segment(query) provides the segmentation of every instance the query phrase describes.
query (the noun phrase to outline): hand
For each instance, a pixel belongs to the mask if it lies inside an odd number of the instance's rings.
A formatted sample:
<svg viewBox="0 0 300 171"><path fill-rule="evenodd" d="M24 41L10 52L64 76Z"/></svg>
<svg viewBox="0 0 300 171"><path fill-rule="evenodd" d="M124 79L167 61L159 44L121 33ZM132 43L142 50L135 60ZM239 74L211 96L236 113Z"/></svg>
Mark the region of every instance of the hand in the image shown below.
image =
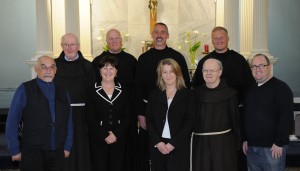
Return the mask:
<svg viewBox="0 0 300 171"><path fill-rule="evenodd" d="M21 161L21 153L18 154L13 156L12 157L12 161Z"/></svg>
<svg viewBox="0 0 300 171"><path fill-rule="evenodd" d="M165 146L168 152L169 153L175 149L175 147L169 143L168 142Z"/></svg>
<svg viewBox="0 0 300 171"><path fill-rule="evenodd" d="M68 158L70 154L70 152L68 151L64 150L64 158Z"/></svg>
<svg viewBox="0 0 300 171"><path fill-rule="evenodd" d="M147 130L146 127L146 120L145 116L139 115L138 116L138 122L141 128Z"/></svg>
<svg viewBox="0 0 300 171"><path fill-rule="evenodd" d="M272 153L272 157L276 159L278 159L282 157L282 147L279 147L274 144L273 144L271 149Z"/></svg>
<svg viewBox="0 0 300 171"><path fill-rule="evenodd" d="M164 142L159 142L156 146L159 151L163 154L168 154L169 153L168 150L167 150Z"/></svg>
<svg viewBox="0 0 300 171"><path fill-rule="evenodd" d="M242 145L243 151L246 156L247 154L246 153L248 148L247 141L244 141Z"/></svg>
<svg viewBox="0 0 300 171"><path fill-rule="evenodd" d="M114 135L112 131L109 131L109 136L105 138L106 143L109 144L115 143L117 140L116 136Z"/></svg>

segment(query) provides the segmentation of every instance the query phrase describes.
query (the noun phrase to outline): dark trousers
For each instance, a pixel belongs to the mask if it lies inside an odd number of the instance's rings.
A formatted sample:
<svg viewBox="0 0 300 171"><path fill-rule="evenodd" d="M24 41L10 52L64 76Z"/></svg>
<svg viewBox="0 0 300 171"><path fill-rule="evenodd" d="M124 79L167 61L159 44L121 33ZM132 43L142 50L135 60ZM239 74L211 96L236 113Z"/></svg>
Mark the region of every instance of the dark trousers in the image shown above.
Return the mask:
<svg viewBox="0 0 300 171"><path fill-rule="evenodd" d="M140 171L138 170L137 169L137 139L138 133L136 117L135 118L129 126L128 131L128 133L126 137L125 150L125 154L123 167L122 171Z"/></svg>
<svg viewBox="0 0 300 171"><path fill-rule="evenodd" d="M44 150L29 148L23 148L21 152L22 157L21 155L20 170L23 171L62 171L64 166L64 150Z"/></svg>
<svg viewBox="0 0 300 171"><path fill-rule="evenodd" d="M150 165L149 142L149 136L148 131L141 128L139 129L138 140L138 144L137 148L138 150L138 159L137 163L138 167L138 171L150 171Z"/></svg>
<svg viewBox="0 0 300 171"><path fill-rule="evenodd" d="M242 144L244 142L240 142L239 147L240 147L238 151L237 150L238 162L238 171L246 171L248 170L247 167L246 155L243 153ZM244 109L241 105L239 108L240 116L240 124L241 136L243 137L245 136L244 127L244 122L243 115Z"/></svg>
<svg viewBox="0 0 300 171"><path fill-rule="evenodd" d="M117 140L115 143L111 144L107 144L104 140L100 142L94 139L90 139L90 145L92 157L92 170L95 171L122 171L123 163L124 160L125 142L124 140Z"/></svg>

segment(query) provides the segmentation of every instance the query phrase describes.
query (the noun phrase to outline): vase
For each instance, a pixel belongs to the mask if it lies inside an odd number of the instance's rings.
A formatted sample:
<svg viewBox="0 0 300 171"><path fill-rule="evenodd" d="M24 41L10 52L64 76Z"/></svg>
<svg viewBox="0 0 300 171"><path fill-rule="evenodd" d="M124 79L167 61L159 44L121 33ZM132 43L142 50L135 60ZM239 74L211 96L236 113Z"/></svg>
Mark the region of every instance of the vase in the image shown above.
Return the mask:
<svg viewBox="0 0 300 171"><path fill-rule="evenodd" d="M190 52L190 69L196 69L196 61L197 53L195 50L194 52Z"/></svg>

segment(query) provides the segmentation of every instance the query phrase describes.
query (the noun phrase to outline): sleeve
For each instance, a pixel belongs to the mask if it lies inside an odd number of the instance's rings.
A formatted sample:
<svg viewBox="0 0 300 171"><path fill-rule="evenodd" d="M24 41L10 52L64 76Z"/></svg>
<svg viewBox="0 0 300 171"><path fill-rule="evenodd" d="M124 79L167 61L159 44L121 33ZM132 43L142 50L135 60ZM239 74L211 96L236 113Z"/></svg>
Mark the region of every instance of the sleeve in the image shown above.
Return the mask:
<svg viewBox="0 0 300 171"><path fill-rule="evenodd" d="M253 76L252 77L252 72L249 64L246 59L242 56L241 55L242 60L242 64L243 68L242 67L243 73L241 76L242 77L241 80L243 80L240 84L243 86L241 90L241 100L243 101L246 95L247 91L250 86L256 82Z"/></svg>
<svg viewBox="0 0 300 171"><path fill-rule="evenodd" d="M6 136L8 144L8 148L10 153L12 156L20 153L21 151L20 152L19 132L19 126L22 116L22 111L26 104L26 97L25 88L23 84L19 86L15 93L12 101L10 107L8 114L5 131Z"/></svg>
<svg viewBox="0 0 300 171"><path fill-rule="evenodd" d="M191 88L191 80L189 72L186 61L183 55L179 53L180 57L181 60L180 65L182 72L185 82L186 87L189 89Z"/></svg>
<svg viewBox="0 0 300 171"><path fill-rule="evenodd" d="M117 138L118 139L123 138L125 137L128 130L130 119L131 109L129 96L126 93L122 99L124 101L123 105L124 104L121 111L122 112L119 126L114 130L113 131L113 132Z"/></svg>
<svg viewBox="0 0 300 171"><path fill-rule="evenodd" d="M230 123L231 128L235 137L235 138L237 145L237 149L239 150L241 146L241 137L240 118L240 114L238 104L238 100L236 95L233 96L233 97L229 99L229 103L228 103Z"/></svg>
<svg viewBox="0 0 300 171"><path fill-rule="evenodd" d="M161 142L160 136L159 135L156 131L155 127L154 126L154 120L153 115L154 117L153 109L151 109L155 107L154 103L155 99L153 93L150 94L150 95L148 104L146 108L146 120L147 128L149 135L149 142L151 147L153 147L160 142Z"/></svg>
<svg viewBox="0 0 300 171"><path fill-rule="evenodd" d="M68 133L65 144L64 145L64 150L71 152L70 151L73 144L73 135L74 137L73 130L72 114L72 107L70 107L70 111L68 123ZM68 100L70 105L71 105L70 102L70 97L68 93L67 92L68 96Z"/></svg>
<svg viewBox="0 0 300 171"><path fill-rule="evenodd" d="M202 58L199 62L193 76L192 81L192 87L195 88L201 86L204 82L203 76L202 74L202 70L204 58Z"/></svg>
<svg viewBox="0 0 300 171"><path fill-rule="evenodd" d="M104 140L108 135L109 137L109 133L100 126L98 125L101 123L97 123L96 116L95 106L95 102L93 102L92 93L94 93L90 90L87 90L87 95L85 111L86 109L86 117L88 129L89 138L94 139L101 141L105 141ZM91 86L90 89L92 88Z"/></svg>
<svg viewBox="0 0 300 171"><path fill-rule="evenodd" d="M284 145L286 145L289 138L289 134L290 132L293 119L293 94L290 88L284 83L282 83L277 91L278 94L276 96L277 105L279 106L279 124L277 132L277 136L274 143L278 146L281 147Z"/></svg>
<svg viewBox="0 0 300 171"><path fill-rule="evenodd" d="M189 93L187 105L186 109L187 109L185 114L185 118L183 122L182 126L180 130L176 135L176 136L171 138L170 144L171 144L177 149L184 145L186 142L186 140L191 138L192 128L194 118L195 114L194 112L195 112L194 108L195 104L194 100L192 97L191 93Z"/></svg>
<svg viewBox="0 0 300 171"><path fill-rule="evenodd" d="M144 95L146 90L145 87L146 87L143 82L142 80L143 74L141 73L145 73L143 71L143 67L144 65L142 61L141 56L140 57L138 62L137 62L135 74L134 89L134 97L135 101L134 102L134 106L135 112L137 116L140 115L144 116L145 114L145 106L146 106L143 100L143 93Z"/></svg>

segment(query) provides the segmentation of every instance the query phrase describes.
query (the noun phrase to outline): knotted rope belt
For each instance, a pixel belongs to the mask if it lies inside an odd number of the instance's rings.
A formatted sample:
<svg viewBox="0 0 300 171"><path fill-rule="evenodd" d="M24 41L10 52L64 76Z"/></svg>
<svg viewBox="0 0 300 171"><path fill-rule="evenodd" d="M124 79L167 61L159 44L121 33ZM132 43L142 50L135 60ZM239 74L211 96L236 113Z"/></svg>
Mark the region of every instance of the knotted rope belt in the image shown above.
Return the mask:
<svg viewBox="0 0 300 171"><path fill-rule="evenodd" d="M231 129L227 129L227 130L215 132L198 133L193 132L191 137L190 148L190 171L192 171L192 161L193 145L193 137L194 135L201 136L205 136L218 135L227 133L231 131Z"/></svg>

